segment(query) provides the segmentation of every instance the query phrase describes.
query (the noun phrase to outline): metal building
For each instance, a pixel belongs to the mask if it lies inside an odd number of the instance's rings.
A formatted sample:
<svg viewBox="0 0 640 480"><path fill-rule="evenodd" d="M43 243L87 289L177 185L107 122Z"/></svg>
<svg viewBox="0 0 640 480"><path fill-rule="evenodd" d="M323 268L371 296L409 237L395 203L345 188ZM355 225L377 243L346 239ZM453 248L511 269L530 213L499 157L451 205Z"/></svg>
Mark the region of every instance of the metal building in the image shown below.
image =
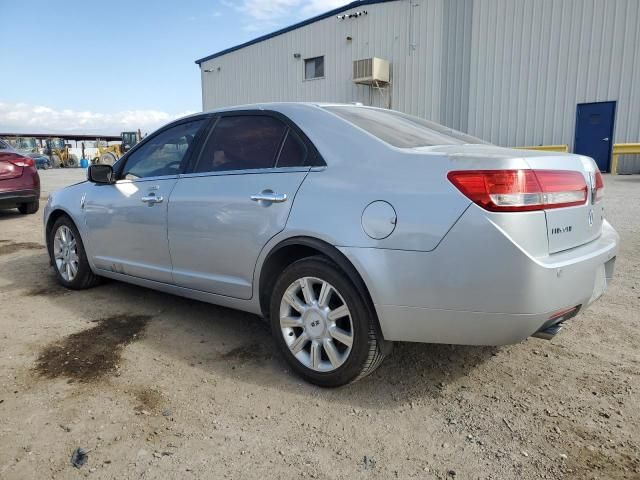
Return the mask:
<svg viewBox="0 0 640 480"><path fill-rule="evenodd" d="M640 0L361 0L235 47L214 54L196 61L201 70L203 109L237 104L274 101L310 101L355 102L391 108L427 118L505 146L568 144L571 150L594 156L603 170L608 170L613 142L640 142ZM619 171L640 171L640 163L629 157L619 165Z"/></svg>

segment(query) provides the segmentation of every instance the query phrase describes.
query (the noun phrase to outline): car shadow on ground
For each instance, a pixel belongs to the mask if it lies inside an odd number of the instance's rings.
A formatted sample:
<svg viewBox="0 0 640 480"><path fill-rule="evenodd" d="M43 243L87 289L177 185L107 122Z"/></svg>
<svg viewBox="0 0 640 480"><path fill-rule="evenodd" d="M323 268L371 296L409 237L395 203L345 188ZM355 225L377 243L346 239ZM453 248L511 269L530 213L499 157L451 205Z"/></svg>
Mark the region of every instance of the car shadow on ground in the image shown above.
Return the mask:
<svg viewBox="0 0 640 480"><path fill-rule="evenodd" d="M157 352L158 357L186 363L193 368L199 369L202 376L212 374L270 389L285 390L305 396L343 403L352 406L383 408L396 408L400 405L439 397L449 384L466 375L499 352L499 348L405 343L396 343L394 351L376 372L356 383L339 389L322 389L304 382L290 370L276 349L269 327L264 320L254 315L162 293L148 289L114 281L108 281L93 289L82 291L70 291L58 286L44 249L39 252L23 252L10 258L1 258L0 281L4 284L3 289L14 291L17 296L28 297L48 302L56 307L52 312L61 309L88 322L101 321L100 316L127 315L146 315L150 317L144 336L139 340Z"/></svg>
<svg viewBox="0 0 640 480"><path fill-rule="evenodd" d="M9 220L24 216L24 215L20 213L17 209L13 208L15 209L0 209L0 221L5 220Z"/></svg>

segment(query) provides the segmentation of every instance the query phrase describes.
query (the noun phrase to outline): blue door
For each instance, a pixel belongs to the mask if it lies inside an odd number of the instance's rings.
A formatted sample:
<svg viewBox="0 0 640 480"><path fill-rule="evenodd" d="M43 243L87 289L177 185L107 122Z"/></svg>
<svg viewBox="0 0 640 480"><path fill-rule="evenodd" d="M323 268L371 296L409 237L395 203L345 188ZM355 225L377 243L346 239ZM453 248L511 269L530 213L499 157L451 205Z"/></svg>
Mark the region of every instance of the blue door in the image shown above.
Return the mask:
<svg viewBox="0 0 640 480"><path fill-rule="evenodd" d="M574 149L574 153L585 155L594 158L601 172L609 172L611 159L616 101L604 102L588 103L578 104L577 110Z"/></svg>

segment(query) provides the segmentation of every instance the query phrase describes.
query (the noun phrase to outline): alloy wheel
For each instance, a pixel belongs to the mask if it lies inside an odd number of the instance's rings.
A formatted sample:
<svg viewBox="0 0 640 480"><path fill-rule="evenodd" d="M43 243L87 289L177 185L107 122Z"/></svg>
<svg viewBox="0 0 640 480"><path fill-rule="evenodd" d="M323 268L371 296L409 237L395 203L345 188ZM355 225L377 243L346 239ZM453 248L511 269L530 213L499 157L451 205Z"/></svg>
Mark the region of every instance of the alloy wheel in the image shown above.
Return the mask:
<svg viewBox="0 0 640 480"><path fill-rule="evenodd" d="M72 282L78 273L79 263L79 258L76 239L71 229L65 225L61 225L57 230L54 237L53 250L56 267L63 279L68 282Z"/></svg>
<svg viewBox="0 0 640 480"><path fill-rule="evenodd" d="M304 277L296 280L285 290L280 306L280 321L281 333L290 351L297 360L306 367L318 372L330 372L337 369L346 362L351 352L354 339L353 323L348 305L334 286L324 280L313 277Z"/></svg>

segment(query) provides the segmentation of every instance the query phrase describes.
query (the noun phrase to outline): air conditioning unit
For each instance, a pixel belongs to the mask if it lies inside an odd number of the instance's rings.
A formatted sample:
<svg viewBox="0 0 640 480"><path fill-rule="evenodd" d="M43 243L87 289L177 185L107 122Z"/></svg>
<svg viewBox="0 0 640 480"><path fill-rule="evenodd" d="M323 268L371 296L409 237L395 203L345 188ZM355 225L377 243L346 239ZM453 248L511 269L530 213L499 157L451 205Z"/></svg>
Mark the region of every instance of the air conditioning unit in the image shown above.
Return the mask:
<svg viewBox="0 0 640 480"><path fill-rule="evenodd" d="M390 77L390 65L388 61L377 57L373 57L354 61L353 64L353 82L357 84L365 84L369 85L374 84L380 84L389 83Z"/></svg>

